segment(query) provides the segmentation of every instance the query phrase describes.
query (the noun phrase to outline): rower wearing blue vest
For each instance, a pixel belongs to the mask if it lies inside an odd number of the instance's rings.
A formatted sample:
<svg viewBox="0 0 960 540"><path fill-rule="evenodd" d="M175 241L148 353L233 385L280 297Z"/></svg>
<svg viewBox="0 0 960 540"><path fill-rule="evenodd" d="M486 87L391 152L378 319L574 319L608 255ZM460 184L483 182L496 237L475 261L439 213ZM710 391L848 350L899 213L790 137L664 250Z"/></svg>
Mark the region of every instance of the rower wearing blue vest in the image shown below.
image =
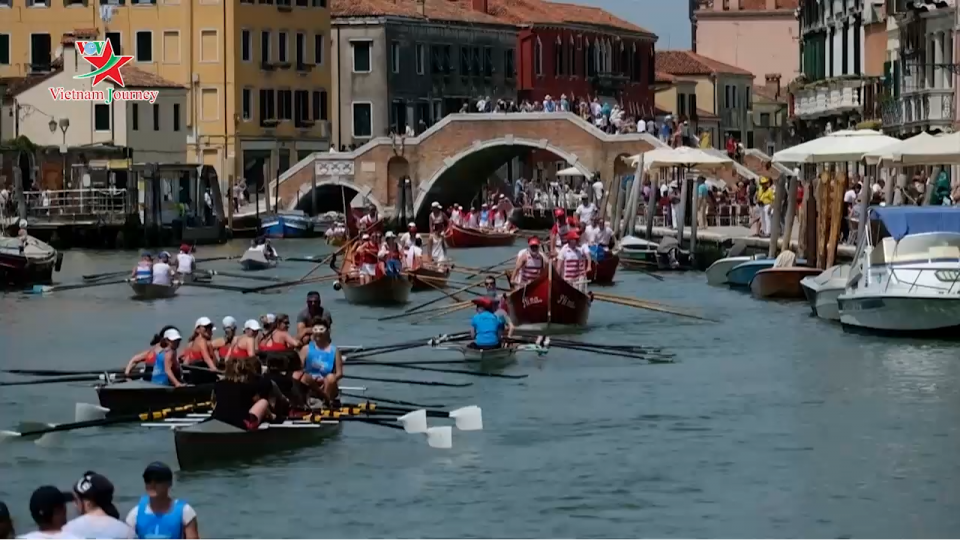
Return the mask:
<svg viewBox="0 0 960 540"><path fill-rule="evenodd" d="M158 385L179 387L183 385L177 350L181 342L182 337L176 328L169 328L164 332L159 345L161 349L155 356L155 362L153 371L151 375L150 382Z"/></svg>
<svg viewBox="0 0 960 540"><path fill-rule="evenodd" d="M300 349L300 357L305 372L311 375L322 388L322 397L327 404L335 404L339 394L338 382L343 378L343 362L340 352L332 342L330 332L330 327L326 325L319 318L314 320L311 335L311 341Z"/></svg>
<svg viewBox="0 0 960 540"><path fill-rule="evenodd" d="M173 473L168 466L160 462L154 462L147 466L143 473L146 495L142 496L137 506L128 513L125 521L135 532L138 539L198 539L199 535L196 511L184 501L170 498L170 491L173 481Z"/></svg>
<svg viewBox="0 0 960 540"><path fill-rule="evenodd" d="M471 320L471 334L474 340L470 347L483 350L500 348L502 336L507 324L501 315L496 314L496 305L489 297L483 296L472 301L477 307L477 312Z"/></svg>
<svg viewBox="0 0 960 540"><path fill-rule="evenodd" d="M131 278L137 282L147 284L152 283L153 271L153 263L151 254L147 252L143 252L141 257L131 275Z"/></svg>

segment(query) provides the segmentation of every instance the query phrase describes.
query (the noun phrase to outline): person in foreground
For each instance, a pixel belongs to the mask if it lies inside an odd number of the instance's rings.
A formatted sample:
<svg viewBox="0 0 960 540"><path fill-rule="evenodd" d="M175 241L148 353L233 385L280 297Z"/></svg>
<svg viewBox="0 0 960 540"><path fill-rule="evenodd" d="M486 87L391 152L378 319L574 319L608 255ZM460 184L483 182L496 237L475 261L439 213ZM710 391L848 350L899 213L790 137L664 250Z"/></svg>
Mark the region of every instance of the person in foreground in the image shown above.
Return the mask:
<svg viewBox="0 0 960 540"><path fill-rule="evenodd" d="M53 486L41 486L34 491L30 499L29 506L32 519L38 525L38 530L23 535L18 538L31 539L80 538L62 531L67 521L67 503L73 500L72 494L63 492Z"/></svg>
<svg viewBox="0 0 960 540"><path fill-rule="evenodd" d="M161 350L155 354L154 367L149 380L150 383L166 386L180 387L185 385L183 381L183 376L177 355L177 351L182 339L181 335L176 328L170 328L164 331L159 345Z"/></svg>
<svg viewBox="0 0 960 540"><path fill-rule="evenodd" d="M300 358L305 372L309 374L321 386L323 402L334 407L339 394L339 382L343 377L343 361L340 352L332 342L329 327L324 325L321 319L316 319L311 334L312 339L309 343L300 349Z"/></svg>
<svg viewBox="0 0 960 540"><path fill-rule="evenodd" d="M507 327L507 323L501 316L496 314L496 304L488 297L483 296L472 301L477 307L477 311L471 321L471 336L474 340L468 347L483 350L497 349L501 347L504 331Z"/></svg>
<svg viewBox="0 0 960 540"><path fill-rule="evenodd" d="M162 462L155 462L148 465L143 473L143 477L146 494L142 496L138 504L126 516L126 524L134 530L137 538L180 539L199 539L197 513L189 504L181 500L171 498L170 491L173 481L173 471Z"/></svg>
<svg viewBox="0 0 960 540"><path fill-rule="evenodd" d="M77 482L74 487L74 501L80 515L67 523L62 530L76 538L93 539L128 539L135 538L133 530L125 523L119 519L119 513L113 502L114 486L106 477L92 471L87 471Z"/></svg>
<svg viewBox="0 0 960 540"><path fill-rule="evenodd" d="M272 382L261 377L260 373L262 369L259 360L255 357L251 357L226 364L223 379L216 382L214 387L215 407L210 418L250 431L258 429L261 423L274 417L268 400L273 392Z"/></svg>

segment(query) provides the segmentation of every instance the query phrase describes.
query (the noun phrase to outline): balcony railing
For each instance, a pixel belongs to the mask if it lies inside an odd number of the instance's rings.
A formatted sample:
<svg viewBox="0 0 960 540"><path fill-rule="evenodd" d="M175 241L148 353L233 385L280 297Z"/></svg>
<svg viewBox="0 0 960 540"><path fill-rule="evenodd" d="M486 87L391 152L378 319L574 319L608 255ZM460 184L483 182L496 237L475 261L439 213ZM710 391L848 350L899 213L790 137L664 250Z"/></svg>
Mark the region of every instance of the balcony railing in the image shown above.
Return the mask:
<svg viewBox="0 0 960 540"><path fill-rule="evenodd" d="M126 189L110 189L92 188L90 189L27 191L24 193L27 203L27 213L29 217L52 220L74 221L94 217L119 217L128 214Z"/></svg>
<svg viewBox="0 0 960 540"><path fill-rule="evenodd" d="M885 128L890 128L902 125L903 123L903 105L902 101L898 101L894 102L887 102L882 107L882 123Z"/></svg>
<svg viewBox="0 0 960 540"><path fill-rule="evenodd" d="M801 118L814 118L838 114L858 109L862 106L862 90L864 82L859 79L829 81L821 86L799 89L795 95L794 114Z"/></svg>
<svg viewBox="0 0 960 540"><path fill-rule="evenodd" d="M903 119L903 124L951 124L954 119L954 95L953 91L938 90L940 91L928 91L922 94L903 97L903 108L904 112Z"/></svg>

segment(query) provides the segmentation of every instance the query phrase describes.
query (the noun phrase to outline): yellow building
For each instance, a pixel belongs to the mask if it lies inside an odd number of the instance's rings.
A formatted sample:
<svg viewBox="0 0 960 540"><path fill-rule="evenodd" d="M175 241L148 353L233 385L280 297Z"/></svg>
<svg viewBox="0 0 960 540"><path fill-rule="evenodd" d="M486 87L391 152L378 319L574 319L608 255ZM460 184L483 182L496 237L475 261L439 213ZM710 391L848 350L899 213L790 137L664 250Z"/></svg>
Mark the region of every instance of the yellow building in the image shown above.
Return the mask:
<svg viewBox="0 0 960 540"><path fill-rule="evenodd" d="M270 179L312 152L329 150L330 20L327 0L127 0L0 0L0 78L42 75L50 70L52 61L58 56L62 35L72 33L81 39L108 39L120 53L135 56L131 65L189 88L186 116L188 160L215 166L224 187L237 175L261 186L265 165Z"/></svg>

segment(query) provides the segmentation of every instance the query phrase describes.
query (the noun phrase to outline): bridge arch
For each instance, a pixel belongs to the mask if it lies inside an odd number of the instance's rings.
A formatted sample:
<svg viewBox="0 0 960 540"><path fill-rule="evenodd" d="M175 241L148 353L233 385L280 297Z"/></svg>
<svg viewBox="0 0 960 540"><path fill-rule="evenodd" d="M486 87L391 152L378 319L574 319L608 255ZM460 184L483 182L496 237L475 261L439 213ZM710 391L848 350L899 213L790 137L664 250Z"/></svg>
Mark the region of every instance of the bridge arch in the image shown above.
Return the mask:
<svg viewBox="0 0 960 540"><path fill-rule="evenodd" d="M569 166L576 167L585 177L590 178L595 172L582 163L576 155L557 146L545 139L537 140L507 136L498 138L475 142L473 145L444 160L442 165L429 179L419 184L414 204L414 214L419 216L429 202L428 198L434 189L447 173L451 172L457 165L466 159L479 153L502 147L514 147L547 150L559 158L566 161Z"/></svg>
<svg viewBox="0 0 960 540"><path fill-rule="evenodd" d="M322 197L329 199L325 202L330 205L329 197L333 199L332 209L342 211L343 199L339 191L332 188L341 188L347 191L346 200L348 205L358 195L364 198L369 204L373 204L377 209L379 215L385 215L386 207L373 193L372 189L367 186L361 186L342 177L327 177L317 181L318 199ZM311 206L311 192L313 188L313 183L305 183L300 186L296 195L288 200L285 205L288 210L300 209L305 210Z"/></svg>

